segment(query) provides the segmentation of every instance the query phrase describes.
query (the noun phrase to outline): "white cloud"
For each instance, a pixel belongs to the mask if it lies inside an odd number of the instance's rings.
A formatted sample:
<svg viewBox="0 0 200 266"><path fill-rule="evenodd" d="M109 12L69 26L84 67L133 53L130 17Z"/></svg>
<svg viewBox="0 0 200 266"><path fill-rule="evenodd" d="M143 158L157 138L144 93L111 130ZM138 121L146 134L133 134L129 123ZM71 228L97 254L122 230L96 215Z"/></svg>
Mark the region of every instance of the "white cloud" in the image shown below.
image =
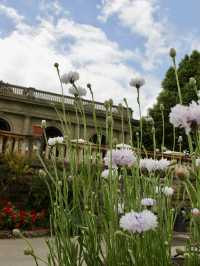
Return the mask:
<svg viewBox="0 0 200 266"><path fill-rule="evenodd" d="M24 18L23 16L19 15L15 9L11 7L5 6L7 5L0 4L0 14L4 15L11 19L14 23L18 24L22 22Z"/></svg>
<svg viewBox="0 0 200 266"><path fill-rule="evenodd" d="M101 14L99 17L99 19L105 22L113 15L117 15L119 20L120 24L128 28L133 35L137 34L139 36L145 39L144 46L144 54L142 63L144 69L149 70L153 69L156 66L161 63L161 56L166 55L169 49L171 40L171 27L165 18L159 17L160 8L157 0L102 0L102 4L99 8L101 9ZM141 49L141 56L143 53Z"/></svg>
<svg viewBox="0 0 200 266"><path fill-rule="evenodd" d="M128 85L131 77L140 74L128 65L127 60L133 59L136 55L131 51L121 49L117 43L109 40L105 33L99 28L89 25L77 23L65 15L58 18L57 21L48 17L39 20L36 26L27 25L24 19L15 19L16 27L10 34L5 37L0 37L0 55L1 61L0 78L6 82L27 86L49 91L60 92L59 84L56 72L53 66L54 62L58 62L62 73L72 70L76 70L80 72L80 85L84 86L89 82L92 84L96 100L103 101L112 97L115 103L122 102L123 98L127 98L130 106L135 110L137 115L136 91ZM141 93L143 110L144 114L149 104L155 96L155 94L150 95L145 93L145 88ZM159 87L159 79L148 77L152 84L157 83L155 87ZM15 17L22 17L15 11ZM158 92L154 89L155 93Z"/></svg>

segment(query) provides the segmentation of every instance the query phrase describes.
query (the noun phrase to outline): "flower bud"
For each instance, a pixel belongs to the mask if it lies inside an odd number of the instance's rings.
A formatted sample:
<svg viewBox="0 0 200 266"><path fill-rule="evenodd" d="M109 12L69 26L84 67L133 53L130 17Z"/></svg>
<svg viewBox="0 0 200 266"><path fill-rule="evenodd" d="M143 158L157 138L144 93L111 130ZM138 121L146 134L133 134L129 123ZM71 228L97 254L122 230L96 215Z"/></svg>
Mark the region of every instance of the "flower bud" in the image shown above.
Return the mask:
<svg viewBox="0 0 200 266"><path fill-rule="evenodd" d="M46 177L47 176L46 172L42 169L38 169L40 170L38 172L40 177Z"/></svg>
<svg viewBox="0 0 200 266"><path fill-rule="evenodd" d="M192 76L189 80L189 84L192 86L196 86L196 79L193 77Z"/></svg>
<svg viewBox="0 0 200 266"><path fill-rule="evenodd" d="M175 58L176 56L176 52L175 48L171 48L169 53L170 57Z"/></svg>
<svg viewBox="0 0 200 266"><path fill-rule="evenodd" d="M178 138L178 142L179 144L182 143L183 139L182 136L179 136Z"/></svg>
<svg viewBox="0 0 200 266"><path fill-rule="evenodd" d="M112 127L113 123L113 121L112 116L108 116L107 119L107 121L108 127Z"/></svg>
<svg viewBox="0 0 200 266"><path fill-rule="evenodd" d="M19 229L13 229L12 232L15 237L20 237L21 235L21 233Z"/></svg>
<svg viewBox="0 0 200 266"><path fill-rule="evenodd" d="M58 183L59 186L62 186L62 181L59 180Z"/></svg>
<svg viewBox="0 0 200 266"><path fill-rule="evenodd" d="M189 176L189 172L187 168L188 167L186 167L182 165L177 165L175 168L175 176L182 180L184 180Z"/></svg>
<svg viewBox="0 0 200 266"><path fill-rule="evenodd" d="M160 110L163 111L164 111L164 105L162 104L160 104Z"/></svg>
<svg viewBox="0 0 200 266"><path fill-rule="evenodd" d="M33 250L29 249L25 249L24 251L24 255L33 255L34 254Z"/></svg>
<svg viewBox="0 0 200 266"><path fill-rule="evenodd" d="M109 99L109 105L111 108L113 104L113 100L111 99Z"/></svg>
<svg viewBox="0 0 200 266"><path fill-rule="evenodd" d="M46 120L42 120L41 123L41 128L46 128L47 126Z"/></svg>
<svg viewBox="0 0 200 266"><path fill-rule="evenodd" d="M55 69L56 68L60 67L59 66L59 65L56 61L54 64Z"/></svg>

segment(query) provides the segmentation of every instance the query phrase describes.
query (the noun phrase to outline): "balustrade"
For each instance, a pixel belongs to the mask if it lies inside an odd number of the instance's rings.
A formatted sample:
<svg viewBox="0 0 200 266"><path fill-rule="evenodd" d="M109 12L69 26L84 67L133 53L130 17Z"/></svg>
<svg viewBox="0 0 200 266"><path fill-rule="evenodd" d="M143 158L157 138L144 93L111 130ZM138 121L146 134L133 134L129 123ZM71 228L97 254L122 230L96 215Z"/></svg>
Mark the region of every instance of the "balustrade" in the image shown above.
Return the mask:
<svg viewBox="0 0 200 266"><path fill-rule="evenodd" d="M35 101L41 101L45 102L46 101L54 103L61 103L62 101L62 95L50 92L49 92L38 90L34 88L28 87L24 87L10 84L0 81L0 95L5 96L15 97L34 100ZM106 109L103 103L99 102L95 102L95 109L98 111L104 112L107 110ZM66 96L64 96L64 102L65 104L73 106L74 104L74 97ZM93 102L85 99L82 99L83 105L86 106L92 106ZM112 110L114 114L119 116L118 110L118 106L113 106ZM127 113L127 108L124 107L124 114L126 117ZM132 112L130 108L129 110L132 115ZM88 109L92 110L92 107Z"/></svg>

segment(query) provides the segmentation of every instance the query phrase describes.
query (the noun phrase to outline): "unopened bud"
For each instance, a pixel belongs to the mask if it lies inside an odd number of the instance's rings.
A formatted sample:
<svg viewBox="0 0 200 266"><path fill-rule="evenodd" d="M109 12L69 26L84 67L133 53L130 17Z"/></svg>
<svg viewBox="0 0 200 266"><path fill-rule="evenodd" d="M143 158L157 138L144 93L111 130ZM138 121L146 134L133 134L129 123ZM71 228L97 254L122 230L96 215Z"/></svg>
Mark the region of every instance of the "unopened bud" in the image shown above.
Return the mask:
<svg viewBox="0 0 200 266"><path fill-rule="evenodd" d="M177 165L175 168L175 176L182 180L184 180L189 176L189 172L187 168L185 166L181 165Z"/></svg>
<svg viewBox="0 0 200 266"><path fill-rule="evenodd" d="M196 79L193 77L192 76L189 80L189 84L192 86L195 86L196 84Z"/></svg>
<svg viewBox="0 0 200 266"><path fill-rule="evenodd" d="M112 116L108 116L107 119L107 121L108 127L112 127L113 123L113 121Z"/></svg>
<svg viewBox="0 0 200 266"><path fill-rule="evenodd" d="M47 126L46 120L42 120L41 122L41 126L42 128L46 128Z"/></svg>
<svg viewBox="0 0 200 266"><path fill-rule="evenodd" d="M54 64L55 69L56 68L60 67L59 66L59 65L56 61Z"/></svg>
<svg viewBox="0 0 200 266"><path fill-rule="evenodd" d="M176 52L175 48L171 48L169 53L170 57L175 58L176 56Z"/></svg>
<svg viewBox="0 0 200 266"><path fill-rule="evenodd" d="M33 250L29 249L25 249L24 251L24 255L33 255L34 254Z"/></svg>
<svg viewBox="0 0 200 266"><path fill-rule="evenodd" d="M38 171L40 177L46 177L47 176L46 172L42 169L39 169L39 173Z"/></svg>
<svg viewBox="0 0 200 266"><path fill-rule="evenodd" d="M182 143L183 140L182 136L179 136L178 139L178 143Z"/></svg>
<svg viewBox="0 0 200 266"><path fill-rule="evenodd" d="M162 104L160 104L160 110L163 111L164 111L164 105Z"/></svg>
<svg viewBox="0 0 200 266"><path fill-rule="evenodd" d="M21 235L21 233L19 229L13 229L12 232L15 237L20 237Z"/></svg>

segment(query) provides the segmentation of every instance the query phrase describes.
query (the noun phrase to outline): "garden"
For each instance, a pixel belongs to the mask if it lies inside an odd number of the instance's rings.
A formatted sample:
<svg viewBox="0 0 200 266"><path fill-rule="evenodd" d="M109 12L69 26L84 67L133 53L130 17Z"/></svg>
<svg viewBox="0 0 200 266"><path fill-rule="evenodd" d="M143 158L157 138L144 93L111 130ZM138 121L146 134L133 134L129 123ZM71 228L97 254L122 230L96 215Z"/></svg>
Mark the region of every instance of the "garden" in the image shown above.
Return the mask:
<svg viewBox="0 0 200 266"><path fill-rule="evenodd" d="M140 117L138 131L134 132L129 116L130 142L117 149L113 134L112 100L105 101L107 153L101 160L101 129L97 123L92 85L86 84L92 100L93 119L97 136L97 153L96 160L92 160L92 151L90 145L83 143L84 151L82 155L82 160L77 160L77 155L71 142L70 124L65 110L64 97L62 103L62 113L58 113L62 126L64 137L46 139L46 144L52 149L65 146L68 151L69 158L57 161L55 152L50 153L50 161L46 161L38 153L38 167L34 167L31 162L18 156L14 156L2 158L1 183L2 195L10 195L9 200L2 197L0 204L1 211L0 218L0 228L13 229L13 235L24 239L29 244L24 254L32 256L37 266L40 260L50 266L84 265L93 266L120 266L124 265L151 266L160 265L164 266L175 265L195 266L200 264L200 137L199 133L200 119L200 111L198 89L196 79L191 75L187 82L196 94L192 102L186 103L182 95L182 85L179 79L180 72L176 64L176 50L172 48L170 54L173 67L169 70L174 76L175 85L173 93L177 102L169 110L169 118L165 116L166 107L163 103L159 105L156 115L161 118L161 126L157 129L156 120L153 115L144 120L141 115L141 101L140 97L145 80L139 77L130 80L130 86L137 91L137 99ZM60 76L59 64L55 63L55 67L63 96L64 85L69 85L77 103L75 107L78 121L83 123L84 139L87 139L87 125L82 97L85 93L83 89L78 86L79 74L73 71ZM49 228L49 237L46 243L48 250L48 258L39 258L22 231L26 229L31 230L35 228ZM178 250L176 255L172 256L174 229L178 231L186 231L189 236L184 249ZM171 136L172 142L170 159L165 157L167 144L165 137L169 138L169 122L171 126ZM145 156L149 147L153 147L151 157ZM45 136L46 121L40 122ZM188 149L187 161L183 155L183 149ZM157 158L157 148L160 148L161 158ZM128 108L127 100L123 99L123 105ZM180 156L172 157L177 149ZM152 143L148 146L147 140ZM164 135L167 128L168 134ZM124 134L122 124L122 135ZM159 134L157 139L157 130Z"/></svg>

